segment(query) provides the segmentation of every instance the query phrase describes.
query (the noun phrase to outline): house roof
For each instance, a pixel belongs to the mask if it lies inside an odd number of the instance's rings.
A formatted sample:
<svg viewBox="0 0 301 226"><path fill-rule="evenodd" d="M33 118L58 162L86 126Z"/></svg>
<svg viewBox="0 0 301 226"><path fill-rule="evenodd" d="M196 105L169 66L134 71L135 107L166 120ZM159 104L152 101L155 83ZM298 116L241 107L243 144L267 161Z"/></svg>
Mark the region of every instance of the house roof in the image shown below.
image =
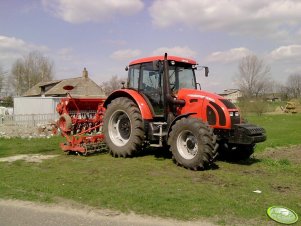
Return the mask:
<svg viewBox="0 0 301 226"><path fill-rule="evenodd" d="M63 80L51 80L53 81L41 82L39 84L40 87L45 86L53 85L58 83L62 81Z"/></svg>
<svg viewBox="0 0 301 226"><path fill-rule="evenodd" d="M41 96L41 87L45 86L54 85L60 82L62 80L57 80L53 81L45 82L40 82L25 92L23 95L25 97Z"/></svg>
<svg viewBox="0 0 301 226"><path fill-rule="evenodd" d="M228 90L224 90L224 92L220 94L219 95L223 96L232 94L237 92L241 92L240 91L239 89L226 89Z"/></svg>
<svg viewBox="0 0 301 226"><path fill-rule="evenodd" d="M68 92L69 93L74 97L86 97L90 96L93 97L104 97L105 95L102 89L93 81L89 78L77 77L78 78L74 78L63 80L48 91L45 94L45 96L53 96L57 95L60 96L64 95ZM71 91L67 91L63 88L66 86L72 86L74 87Z"/></svg>
<svg viewBox="0 0 301 226"><path fill-rule="evenodd" d="M105 97L104 91L103 91L101 87L97 85L94 81L89 78L86 70L83 71L83 76L81 77L72 78L68 79L51 81L47 82L41 82L37 84L26 92L23 96L27 97L40 96L44 95L47 96L66 96L67 93L69 93L74 97ZM68 91L63 88L66 86L71 86L75 87L72 90Z"/></svg>

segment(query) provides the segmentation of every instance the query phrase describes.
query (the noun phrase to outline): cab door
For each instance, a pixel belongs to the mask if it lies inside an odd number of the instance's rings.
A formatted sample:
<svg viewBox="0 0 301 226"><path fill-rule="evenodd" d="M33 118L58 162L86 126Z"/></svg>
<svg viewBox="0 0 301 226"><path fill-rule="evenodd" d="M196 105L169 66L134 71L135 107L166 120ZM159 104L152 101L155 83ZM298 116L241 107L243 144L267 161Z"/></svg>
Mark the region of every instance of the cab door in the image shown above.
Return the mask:
<svg viewBox="0 0 301 226"><path fill-rule="evenodd" d="M153 64L151 63L143 63L145 64L141 64L139 87L139 92L143 94L149 101L152 106L155 116L163 116L164 114L164 98L162 82L163 83L162 77L162 73L159 73L159 71L153 69Z"/></svg>

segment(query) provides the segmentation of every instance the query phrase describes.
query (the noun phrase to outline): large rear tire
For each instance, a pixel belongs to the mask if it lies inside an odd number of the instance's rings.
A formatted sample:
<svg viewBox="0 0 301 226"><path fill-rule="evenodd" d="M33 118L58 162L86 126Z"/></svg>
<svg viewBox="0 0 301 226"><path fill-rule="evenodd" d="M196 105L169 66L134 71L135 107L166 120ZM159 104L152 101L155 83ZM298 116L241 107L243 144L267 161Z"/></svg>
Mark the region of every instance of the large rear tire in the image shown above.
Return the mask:
<svg viewBox="0 0 301 226"><path fill-rule="evenodd" d="M139 109L135 103L131 100L125 97L121 97L113 100L108 106L105 113L103 129L106 143L108 147L111 154L116 157L124 157L131 156L140 149L144 141L144 128L141 114Z"/></svg>
<svg viewBox="0 0 301 226"><path fill-rule="evenodd" d="M168 141L175 163L189 169L195 170L204 169L209 166L213 159L215 155L215 148L214 150L216 140L211 129L199 119L193 118L187 117L189 118L183 118L176 122L171 131Z"/></svg>

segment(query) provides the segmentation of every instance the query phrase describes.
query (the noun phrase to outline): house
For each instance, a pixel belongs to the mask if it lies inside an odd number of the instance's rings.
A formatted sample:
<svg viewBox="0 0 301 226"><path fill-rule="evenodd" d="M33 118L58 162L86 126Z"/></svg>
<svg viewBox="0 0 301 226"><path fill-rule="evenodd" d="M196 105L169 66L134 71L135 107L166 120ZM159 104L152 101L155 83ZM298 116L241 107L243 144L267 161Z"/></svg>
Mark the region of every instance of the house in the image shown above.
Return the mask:
<svg viewBox="0 0 301 226"><path fill-rule="evenodd" d="M14 115L51 114L56 114L56 106L60 101L62 97L66 97L68 93L73 97L78 98L104 98L105 95L101 87L98 86L94 81L89 78L88 73L86 69L84 69L82 76L68 79L61 80L57 80L46 82L41 82L36 85L24 93L23 97L14 97ZM64 90L67 86L71 87L72 85L73 89L71 90Z"/></svg>
<svg viewBox="0 0 301 226"><path fill-rule="evenodd" d="M269 102L280 102L281 100L281 94L277 93L268 93L264 95L264 99Z"/></svg>
<svg viewBox="0 0 301 226"><path fill-rule="evenodd" d="M24 97L66 97L68 92L73 97L89 97L104 98L105 96L104 92L101 87L100 87L92 80L88 76L88 72L85 67L82 76L80 77L73 78L61 80L57 80L46 82L41 82L34 86L22 95ZM63 88L69 86L75 87L73 89L68 91Z"/></svg>
<svg viewBox="0 0 301 226"><path fill-rule="evenodd" d="M242 94L240 90L238 89L227 89L225 90L224 91L224 92L218 95L225 97L223 98L225 98L229 100L233 103L237 103L240 97L242 97Z"/></svg>

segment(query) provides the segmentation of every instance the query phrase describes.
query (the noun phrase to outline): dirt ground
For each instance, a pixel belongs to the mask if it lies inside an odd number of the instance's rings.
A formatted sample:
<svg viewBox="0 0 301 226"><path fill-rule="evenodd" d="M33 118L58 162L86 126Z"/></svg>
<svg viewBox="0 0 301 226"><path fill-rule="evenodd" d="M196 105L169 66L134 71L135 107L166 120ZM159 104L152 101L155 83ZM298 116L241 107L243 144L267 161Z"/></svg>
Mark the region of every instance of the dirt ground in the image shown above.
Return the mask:
<svg viewBox="0 0 301 226"><path fill-rule="evenodd" d="M292 163L297 164L301 164L301 146L299 145L297 146L289 147L289 148L273 149L265 151L262 153L256 155L256 157L263 158L267 158L275 160L288 160Z"/></svg>
<svg viewBox="0 0 301 226"><path fill-rule="evenodd" d="M9 162L9 163L20 160L23 160L27 162L34 163L40 163L44 160L53 158L59 156L57 155L50 155L32 154L20 154L22 155L17 155L13 156L0 158L0 162Z"/></svg>
<svg viewBox="0 0 301 226"><path fill-rule="evenodd" d="M54 129L53 123L49 123L51 124L39 124L35 126L23 125L8 125L0 124L0 137L2 137L8 139L15 137L28 138L47 138L52 137L54 132L56 132L55 127Z"/></svg>

